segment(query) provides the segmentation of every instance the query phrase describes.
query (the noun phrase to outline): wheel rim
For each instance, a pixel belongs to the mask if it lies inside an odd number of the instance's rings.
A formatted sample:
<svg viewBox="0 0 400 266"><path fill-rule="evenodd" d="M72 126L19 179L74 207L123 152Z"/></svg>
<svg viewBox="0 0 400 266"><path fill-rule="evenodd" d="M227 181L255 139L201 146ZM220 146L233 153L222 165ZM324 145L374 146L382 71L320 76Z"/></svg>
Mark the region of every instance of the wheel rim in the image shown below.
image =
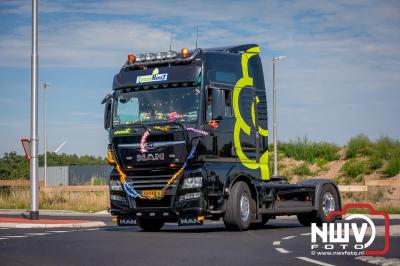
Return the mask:
<svg viewBox="0 0 400 266"><path fill-rule="evenodd" d="M327 215L331 212L335 210L335 201L333 196L330 192L326 192L323 197L322 204L324 214Z"/></svg>
<svg viewBox="0 0 400 266"><path fill-rule="evenodd" d="M240 212L242 221L246 222L248 220L250 209L250 204L249 199L246 193L244 193L246 192L242 193L240 200Z"/></svg>

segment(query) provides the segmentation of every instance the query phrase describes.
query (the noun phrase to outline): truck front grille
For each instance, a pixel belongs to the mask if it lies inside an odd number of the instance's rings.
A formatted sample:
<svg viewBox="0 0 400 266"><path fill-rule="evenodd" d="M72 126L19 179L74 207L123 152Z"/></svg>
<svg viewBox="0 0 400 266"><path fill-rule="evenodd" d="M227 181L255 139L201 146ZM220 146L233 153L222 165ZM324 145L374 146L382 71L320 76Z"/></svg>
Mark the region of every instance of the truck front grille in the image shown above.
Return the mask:
<svg viewBox="0 0 400 266"><path fill-rule="evenodd" d="M133 186L136 190L155 190L163 188L172 175L157 175L153 176L132 176L129 181L127 181L129 185Z"/></svg>

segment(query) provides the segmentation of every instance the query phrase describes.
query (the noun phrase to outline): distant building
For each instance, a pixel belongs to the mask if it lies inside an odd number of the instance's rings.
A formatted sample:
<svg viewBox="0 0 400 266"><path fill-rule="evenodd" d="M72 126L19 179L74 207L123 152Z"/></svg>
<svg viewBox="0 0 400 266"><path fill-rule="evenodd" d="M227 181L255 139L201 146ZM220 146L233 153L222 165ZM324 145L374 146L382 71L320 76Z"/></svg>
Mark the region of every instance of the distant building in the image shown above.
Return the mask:
<svg viewBox="0 0 400 266"><path fill-rule="evenodd" d="M78 185L99 184L103 183L108 184L109 180L108 179L110 173L112 169L112 167L108 165L75 165L71 166L47 166L47 177L46 186L69 186ZM44 181L44 167L39 167L39 180Z"/></svg>

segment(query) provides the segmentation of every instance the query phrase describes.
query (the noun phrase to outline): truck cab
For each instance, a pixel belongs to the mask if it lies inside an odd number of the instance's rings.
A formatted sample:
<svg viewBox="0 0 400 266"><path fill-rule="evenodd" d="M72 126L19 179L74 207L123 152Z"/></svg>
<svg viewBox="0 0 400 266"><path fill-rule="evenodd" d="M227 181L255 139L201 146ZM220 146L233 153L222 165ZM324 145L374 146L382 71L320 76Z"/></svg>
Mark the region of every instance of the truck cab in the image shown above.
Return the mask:
<svg viewBox="0 0 400 266"><path fill-rule="evenodd" d="M105 105L104 126L109 135L108 158L114 168L110 175L110 190L111 214L115 216L119 225L138 225L149 231L159 230L165 222L176 222L180 225L201 225L205 219L223 219L227 228L233 230L247 230L251 224L260 225L279 215L296 214L303 225L325 222L328 212L341 209L338 187L332 181L323 179L309 180L290 185L284 177L270 176L268 160L268 118L266 94L259 46L254 44L236 46L189 50L184 48L180 53L173 51L133 55L128 55L128 59L113 81L113 91L102 100Z"/></svg>

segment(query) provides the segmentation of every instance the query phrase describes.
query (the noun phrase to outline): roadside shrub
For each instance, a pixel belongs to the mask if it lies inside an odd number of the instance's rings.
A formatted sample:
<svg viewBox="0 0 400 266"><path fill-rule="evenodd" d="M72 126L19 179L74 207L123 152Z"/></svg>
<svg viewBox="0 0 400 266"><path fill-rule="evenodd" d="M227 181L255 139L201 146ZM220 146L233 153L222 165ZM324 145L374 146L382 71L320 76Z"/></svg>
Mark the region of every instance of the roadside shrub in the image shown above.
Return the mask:
<svg viewBox="0 0 400 266"><path fill-rule="evenodd" d="M370 155L372 152L372 144L368 137L363 134L358 135L358 136L351 138L347 144L346 157L349 158L354 158L358 156L358 155L365 156Z"/></svg>
<svg viewBox="0 0 400 266"><path fill-rule="evenodd" d="M389 177L391 177L397 175L400 171L400 158L394 158L390 159L387 166L384 171L385 174Z"/></svg>
<svg viewBox="0 0 400 266"><path fill-rule="evenodd" d="M301 176L309 176L313 175L313 173L309 168L309 167L308 163L302 163L302 164L298 166L293 169L293 174Z"/></svg>
<svg viewBox="0 0 400 266"><path fill-rule="evenodd" d="M367 167L366 162L361 161L357 161L357 160L353 158L344 163L341 169L347 177L354 178L366 172L367 171Z"/></svg>
<svg viewBox="0 0 400 266"><path fill-rule="evenodd" d="M297 138L296 140L292 140L287 143L279 143L279 148L286 156L297 160L301 160L309 162L313 162L317 159L323 159L327 161L338 160L340 156L337 153L339 149L338 145L332 143L322 142L314 142L310 141L306 136L302 138Z"/></svg>
<svg viewBox="0 0 400 266"><path fill-rule="evenodd" d="M368 165L368 168L372 170L376 170L381 168L383 165L383 160L377 157L377 156L373 156L367 161Z"/></svg>

